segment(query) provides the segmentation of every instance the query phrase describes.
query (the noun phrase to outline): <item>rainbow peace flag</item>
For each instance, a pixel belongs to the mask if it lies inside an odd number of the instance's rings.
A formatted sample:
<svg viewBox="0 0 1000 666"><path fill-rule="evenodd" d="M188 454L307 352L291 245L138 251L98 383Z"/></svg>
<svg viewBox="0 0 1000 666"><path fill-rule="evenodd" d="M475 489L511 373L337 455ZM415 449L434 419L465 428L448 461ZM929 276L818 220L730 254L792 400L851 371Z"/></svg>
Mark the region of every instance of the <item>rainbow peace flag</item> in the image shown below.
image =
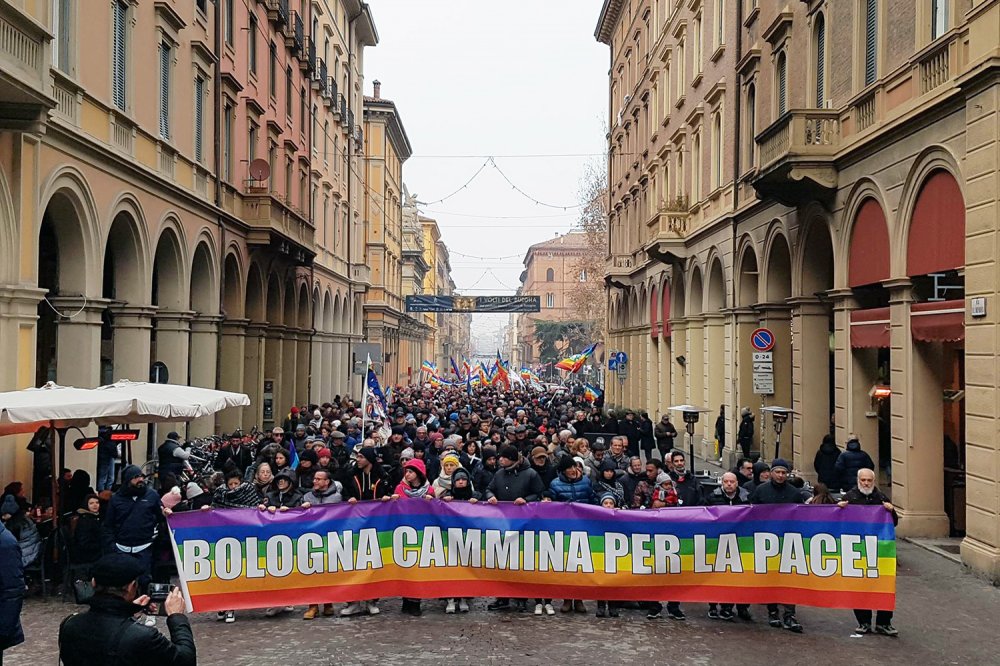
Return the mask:
<svg viewBox="0 0 1000 666"><path fill-rule="evenodd" d="M427 360L423 360L421 367L421 371L426 372L433 376L437 374L437 368L435 364Z"/></svg>
<svg viewBox="0 0 1000 666"><path fill-rule="evenodd" d="M555 367L560 369L569 371L571 373L575 373L579 371L589 358L599 343L594 342L579 354L572 355L556 363Z"/></svg>
<svg viewBox="0 0 1000 666"><path fill-rule="evenodd" d="M896 544L891 515L880 506L784 505L686 507L641 511L619 510L581 504L533 503L525 505L405 500L328 505L275 513L241 509L173 513L167 518L183 592L191 612L351 601L379 597L441 598L450 596L624 600L668 599L691 602L800 604L836 608L893 609L895 604Z"/></svg>
<svg viewBox="0 0 1000 666"><path fill-rule="evenodd" d="M585 401L593 403L597 401L601 397L602 393L599 389L588 384L584 385L584 391L583 396Z"/></svg>

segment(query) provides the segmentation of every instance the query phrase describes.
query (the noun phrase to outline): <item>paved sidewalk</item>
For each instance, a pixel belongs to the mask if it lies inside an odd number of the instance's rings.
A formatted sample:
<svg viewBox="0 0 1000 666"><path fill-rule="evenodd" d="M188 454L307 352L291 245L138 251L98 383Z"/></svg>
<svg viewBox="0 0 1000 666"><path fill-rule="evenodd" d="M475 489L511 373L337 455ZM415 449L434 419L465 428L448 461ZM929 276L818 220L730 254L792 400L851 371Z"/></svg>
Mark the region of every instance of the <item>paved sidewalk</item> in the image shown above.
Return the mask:
<svg viewBox="0 0 1000 666"><path fill-rule="evenodd" d="M299 664L314 666L357 664L511 664L517 666L567 664L761 664L868 664L995 664L1000 658L1000 632L995 631L1000 591L945 558L906 542L898 543L898 610L894 623L901 632L897 639L878 636L850 637L855 624L851 611L801 608L798 615L806 630L801 636L766 626L763 607L753 607L756 623L725 623L706 619L704 604L685 604L688 622L649 621L637 610L624 611L621 619L595 619L593 602L587 603L589 614L534 618L531 614L488 613L479 599L468 615L444 615L442 601L424 601L425 616L413 618L399 614L400 599L383 600L381 616L358 618L320 618L310 622L301 621L302 607L294 614L265 619L262 611L240 612L236 624L217 623L211 613L192 618L201 666L261 666ZM31 599L22 615L28 642L4 654L6 666L37 666L57 663L56 633L61 619L77 609L72 604Z"/></svg>

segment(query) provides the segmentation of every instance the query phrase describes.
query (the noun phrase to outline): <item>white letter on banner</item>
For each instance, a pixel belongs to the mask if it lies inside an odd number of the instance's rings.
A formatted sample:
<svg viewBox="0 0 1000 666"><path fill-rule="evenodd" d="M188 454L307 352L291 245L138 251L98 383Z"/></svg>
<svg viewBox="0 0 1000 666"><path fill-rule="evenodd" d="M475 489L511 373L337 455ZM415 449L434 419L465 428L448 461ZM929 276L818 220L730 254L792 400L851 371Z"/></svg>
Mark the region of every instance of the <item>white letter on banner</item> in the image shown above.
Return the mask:
<svg viewBox="0 0 1000 666"><path fill-rule="evenodd" d="M293 554L294 550L291 538L286 535L276 535L269 538L266 543L266 555L265 564L268 575L274 577L284 577L289 575L294 567Z"/></svg>
<svg viewBox="0 0 1000 666"><path fill-rule="evenodd" d="M561 572L563 569L564 551L564 533L560 531L553 532L543 531L538 533L539 539L538 571L550 571Z"/></svg>
<svg viewBox="0 0 1000 666"><path fill-rule="evenodd" d="M357 560L355 566L355 570L378 569L383 567L380 547L378 541L377 530L373 528L360 529L357 553Z"/></svg>
<svg viewBox="0 0 1000 666"><path fill-rule="evenodd" d="M438 567L442 567L446 566L446 558L440 526L430 525L423 528L423 538L420 553L420 561L419 565L421 568Z"/></svg>
<svg viewBox="0 0 1000 666"><path fill-rule="evenodd" d="M808 575L808 565L802 535L798 533L786 533L783 538L782 545L782 552L779 567L779 573L796 573L800 575Z"/></svg>
<svg viewBox="0 0 1000 666"><path fill-rule="evenodd" d="M206 540L196 539L192 540L186 540L182 543L184 578L189 582L194 582L208 580L211 576L210 545Z"/></svg>
<svg viewBox="0 0 1000 666"><path fill-rule="evenodd" d="M535 557L536 550L535 541L536 535L534 531L529 530L522 533L523 542L521 549L521 569L524 571L534 571L536 566Z"/></svg>
<svg viewBox="0 0 1000 666"><path fill-rule="evenodd" d="M669 534L656 534L653 538L654 548L654 570L656 574L680 573L681 569L681 562L679 554L680 546L680 541L675 535Z"/></svg>
<svg viewBox="0 0 1000 666"><path fill-rule="evenodd" d="M865 573L854 564L862 557L857 550L857 546L861 544L861 536L852 534L845 534L840 536L841 544L841 552L842 574L844 577L855 578L863 578Z"/></svg>
<svg viewBox="0 0 1000 666"><path fill-rule="evenodd" d="M754 535L754 565L755 573L765 574L768 570L768 558L778 555L780 542L778 536L772 533L764 533L756 532Z"/></svg>
<svg viewBox="0 0 1000 666"><path fill-rule="evenodd" d="M517 570L518 566L519 542L519 533L515 531L507 531L501 535L500 530L486 530L486 569L498 569Z"/></svg>
<svg viewBox="0 0 1000 666"><path fill-rule="evenodd" d="M333 532L328 532L327 536L328 562L328 572L333 573L340 571L352 571L354 567L353 531L344 531L343 533Z"/></svg>
<svg viewBox="0 0 1000 666"><path fill-rule="evenodd" d="M695 573L708 573L713 571L713 567L707 563L707 554L706 539L704 534L695 534L693 537L693 569Z"/></svg>
<svg viewBox="0 0 1000 666"><path fill-rule="evenodd" d="M324 561L322 549L322 539L319 534L311 533L307 533L298 537L296 544L297 548L296 558L298 571L303 574L309 574L322 573L324 569Z"/></svg>
<svg viewBox="0 0 1000 666"><path fill-rule="evenodd" d="M238 577L242 574L243 564L243 556L242 543L236 539L231 537L227 537L219 540L216 544L215 553L215 560L216 576L223 580L232 580Z"/></svg>
<svg viewBox="0 0 1000 666"><path fill-rule="evenodd" d="M264 578L267 574L260 566L259 545L257 537L248 537L246 541L245 557L246 563L246 578Z"/></svg>
<svg viewBox="0 0 1000 666"><path fill-rule="evenodd" d="M447 566L454 567L458 566L480 568L482 564L482 532L478 529L466 529L455 527L449 527L447 532L448 544L448 559Z"/></svg>
<svg viewBox="0 0 1000 666"><path fill-rule="evenodd" d="M645 561L651 554L649 547L650 535L646 534L633 533L631 536L632 566L632 573L637 575L652 574L652 569Z"/></svg>
<svg viewBox="0 0 1000 666"><path fill-rule="evenodd" d="M410 526L399 526L393 532L392 540L393 556L393 560L397 566L404 568L410 568L416 565L419 555L416 551L410 550L417 542L417 533L416 529Z"/></svg>
<svg viewBox="0 0 1000 666"><path fill-rule="evenodd" d="M714 571L719 572L726 572L728 569L734 573L743 573L742 561L739 549L738 540L735 534L721 534L719 538L715 563Z"/></svg>
<svg viewBox="0 0 1000 666"><path fill-rule="evenodd" d="M816 534L810 538L810 569L813 574L820 577L830 577L836 574L837 570L837 561L833 556L836 550L836 538L829 534Z"/></svg>
<svg viewBox="0 0 1000 666"><path fill-rule="evenodd" d="M629 550L628 539L624 534L618 533L605 533L604 539L605 547L605 573L613 574L618 572L618 558L622 557L628 554Z"/></svg>
<svg viewBox="0 0 1000 666"><path fill-rule="evenodd" d="M593 562L589 542L589 536L588 532L572 531L570 535L569 551L565 570L574 573L594 573Z"/></svg>

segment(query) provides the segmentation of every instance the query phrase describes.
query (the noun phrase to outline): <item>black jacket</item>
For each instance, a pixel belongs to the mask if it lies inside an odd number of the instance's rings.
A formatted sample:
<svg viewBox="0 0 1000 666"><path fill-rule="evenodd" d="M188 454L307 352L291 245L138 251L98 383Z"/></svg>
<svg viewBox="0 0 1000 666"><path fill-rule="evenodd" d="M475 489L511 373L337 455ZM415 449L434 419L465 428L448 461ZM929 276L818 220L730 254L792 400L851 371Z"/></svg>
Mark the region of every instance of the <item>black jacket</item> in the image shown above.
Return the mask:
<svg viewBox="0 0 1000 666"><path fill-rule="evenodd" d="M658 449L662 452L668 451L673 448L674 441L678 433L674 425L670 421L665 422L661 419L654 427L654 434Z"/></svg>
<svg viewBox="0 0 1000 666"><path fill-rule="evenodd" d="M254 458L252 451L246 446L240 446L238 451L227 445L220 449L219 454L214 463L215 470L225 470L228 462L243 476L247 468L253 464Z"/></svg>
<svg viewBox="0 0 1000 666"><path fill-rule="evenodd" d="M814 458L814 468L817 474L818 481L826 485L832 490L840 487L840 478L836 470L836 462L841 453L835 442L826 439L817 451Z"/></svg>
<svg viewBox="0 0 1000 666"><path fill-rule="evenodd" d="M99 515L95 515L84 509L79 509L70 520L70 539L68 544L70 559L73 564L85 564L94 562L101 558L102 551L101 521Z"/></svg>
<svg viewBox="0 0 1000 666"><path fill-rule="evenodd" d="M147 627L134 621L133 616L140 608L118 596L97 594L89 602L89 612L69 616L60 625L58 638L60 657L64 666L126 666L139 663L145 666L182 666L195 665L197 661L193 634L187 617L181 613L168 616L166 623L170 634L169 640L154 627Z"/></svg>
<svg viewBox="0 0 1000 666"><path fill-rule="evenodd" d="M751 495L750 500L751 504L804 504L804 499L800 489L787 482L779 485L771 481L758 485Z"/></svg>
<svg viewBox="0 0 1000 666"><path fill-rule="evenodd" d="M654 426L650 419L640 417L637 428L640 446L644 451L652 451L655 444L653 429L654 431Z"/></svg>
<svg viewBox="0 0 1000 666"><path fill-rule="evenodd" d="M363 472L355 466L351 474L347 476L343 484L343 496L345 501L351 498L361 501L380 499L391 495L393 490L388 479L380 466L375 465L370 468L369 472Z"/></svg>
<svg viewBox="0 0 1000 666"><path fill-rule="evenodd" d="M855 438L847 442L846 449L838 457L835 464L835 470L839 477L840 488L849 489L855 487L857 482L857 474L860 469L870 469L874 471L875 466L871 457L861 449L860 444Z"/></svg>
<svg viewBox="0 0 1000 666"><path fill-rule="evenodd" d="M21 550L14 535L0 523L0 652L25 641L20 621L20 616L25 588L23 574Z"/></svg>
<svg viewBox="0 0 1000 666"><path fill-rule="evenodd" d="M885 502L891 502L876 486L870 495L864 495L859 489L855 487L843 496L843 500L848 502L848 504L859 505L881 505ZM894 525L898 525L898 515L895 509L891 511Z"/></svg>
<svg viewBox="0 0 1000 666"><path fill-rule="evenodd" d="M672 471L668 474L673 480L677 494L682 506L699 506L704 504L704 497L701 485L697 478L687 472L682 482L676 472Z"/></svg>
<svg viewBox="0 0 1000 666"><path fill-rule="evenodd" d="M147 486L141 493L136 494L123 475L121 488L110 498L102 525L106 552L115 552L112 546L116 543L126 546L139 546L152 542L162 514L160 497L153 489Z"/></svg>
<svg viewBox="0 0 1000 666"><path fill-rule="evenodd" d="M734 496L730 497L724 493L722 487L718 487L706 497L706 504L710 506L722 506L727 505L732 506L749 504L750 493L744 488L738 487Z"/></svg>
<svg viewBox="0 0 1000 666"><path fill-rule="evenodd" d="M740 422L737 433L737 443L748 450L752 449L754 434L754 420L749 416L743 416Z"/></svg>
<svg viewBox="0 0 1000 666"><path fill-rule="evenodd" d="M497 471L486 490L486 498L496 497L497 501L512 501L521 498L529 502L540 501L545 488L539 475L522 459L510 469L501 467Z"/></svg>

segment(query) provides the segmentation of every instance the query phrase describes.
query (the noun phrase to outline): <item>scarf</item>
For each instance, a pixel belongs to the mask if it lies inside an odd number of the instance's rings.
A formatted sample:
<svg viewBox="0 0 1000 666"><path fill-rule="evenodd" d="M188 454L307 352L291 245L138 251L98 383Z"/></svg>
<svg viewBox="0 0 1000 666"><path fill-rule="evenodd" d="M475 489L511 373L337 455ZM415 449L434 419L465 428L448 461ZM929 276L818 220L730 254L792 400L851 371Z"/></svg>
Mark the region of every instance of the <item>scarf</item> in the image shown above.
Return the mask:
<svg viewBox="0 0 1000 666"><path fill-rule="evenodd" d="M436 484L440 486L442 489L449 490L452 488L452 475L446 475L442 470L439 474L436 480Z"/></svg>
<svg viewBox="0 0 1000 666"><path fill-rule="evenodd" d="M429 484L425 479L421 486L415 488L406 484L403 491L407 497L414 498L421 498L427 495L430 488Z"/></svg>

